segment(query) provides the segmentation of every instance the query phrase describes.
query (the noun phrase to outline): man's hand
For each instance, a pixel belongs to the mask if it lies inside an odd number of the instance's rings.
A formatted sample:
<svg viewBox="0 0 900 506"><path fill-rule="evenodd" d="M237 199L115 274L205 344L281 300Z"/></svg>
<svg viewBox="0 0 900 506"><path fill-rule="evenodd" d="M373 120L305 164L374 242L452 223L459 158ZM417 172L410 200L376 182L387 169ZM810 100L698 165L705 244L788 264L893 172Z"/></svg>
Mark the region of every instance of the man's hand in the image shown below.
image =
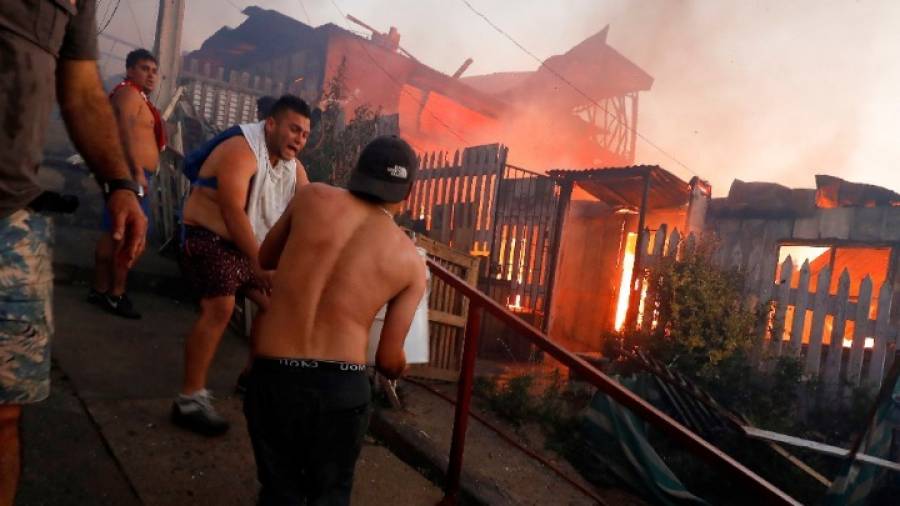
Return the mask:
<svg viewBox="0 0 900 506"><path fill-rule="evenodd" d="M272 285L272 279L275 271L263 269L258 262L253 262L253 274L260 284L261 289L266 296L271 295Z"/></svg>
<svg viewBox="0 0 900 506"><path fill-rule="evenodd" d="M141 208L137 197L132 191L122 189L114 191L110 194L106 204L112 219L112 237L116 245L116 262L129 268L131 267L144 250L147 230L148 221Z"/></svg>

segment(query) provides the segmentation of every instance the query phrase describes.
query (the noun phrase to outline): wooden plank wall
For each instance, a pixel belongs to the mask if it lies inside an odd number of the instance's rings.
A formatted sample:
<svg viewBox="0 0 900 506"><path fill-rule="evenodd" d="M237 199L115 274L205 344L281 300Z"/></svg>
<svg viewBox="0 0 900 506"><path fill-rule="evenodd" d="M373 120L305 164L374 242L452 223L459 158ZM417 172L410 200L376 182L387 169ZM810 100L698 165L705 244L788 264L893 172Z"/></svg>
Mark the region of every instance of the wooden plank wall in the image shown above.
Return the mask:
<svg viewBox="0 0 900 506"><path fill-rule="evenodd" d="M468 300L440 279L432 277L429 298L429 310L430 358L428 365L412 365L408 374L415 376L448 381L456 381L459 375L466 322L468 315ZM479 259L421 235L416 235L416 245L425 249L429 257L469 283L472 287L477 285Z"/></svg>

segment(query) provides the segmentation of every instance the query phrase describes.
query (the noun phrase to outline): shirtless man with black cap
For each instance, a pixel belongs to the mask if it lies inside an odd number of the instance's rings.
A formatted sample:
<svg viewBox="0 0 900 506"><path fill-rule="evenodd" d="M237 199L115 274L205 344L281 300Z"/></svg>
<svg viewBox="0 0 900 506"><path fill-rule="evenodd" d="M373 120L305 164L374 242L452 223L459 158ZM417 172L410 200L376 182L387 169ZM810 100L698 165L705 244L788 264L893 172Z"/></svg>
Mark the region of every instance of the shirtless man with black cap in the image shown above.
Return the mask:
<svg viewBox="0 0 900 506"><path fill-rule="evenodd" d="M363 150L346 190L322 184L311 184L298 189L289 208L271 230L260 248L259 261L264 269L275 269L268 314L254 329L256 349L244 407L261 485L260 504L312 504L348 505L355 464L368 423L370 388L365 364L369 330L380 307L389 304L376 356L376 368L389 379L399 377L406 367L403 344L419 302L425 290L425 266L413 243L392 220L411 190L416 171L416 155L405 141L393 135L376 138Z"/></svg>

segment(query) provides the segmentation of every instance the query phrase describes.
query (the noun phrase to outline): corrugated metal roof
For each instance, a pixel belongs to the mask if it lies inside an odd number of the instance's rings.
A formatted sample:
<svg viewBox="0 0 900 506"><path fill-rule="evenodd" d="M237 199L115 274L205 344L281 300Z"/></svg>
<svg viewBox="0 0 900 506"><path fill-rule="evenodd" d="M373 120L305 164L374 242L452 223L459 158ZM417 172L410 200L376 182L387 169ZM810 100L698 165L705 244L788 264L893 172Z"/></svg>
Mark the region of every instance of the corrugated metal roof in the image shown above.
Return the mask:
<svg viewBox="0 0 900 506"><path fill-rule="evenodd" d="M679 207L688 204L690 196L690 185L665 169L654 165L639 165L626 167L596 168L581 170L553 170L548 172L549 177L573 182L599 200L613 207L623 206L640 207L645 183L645 178L649 178L648 207L657 209Z"/></svg>

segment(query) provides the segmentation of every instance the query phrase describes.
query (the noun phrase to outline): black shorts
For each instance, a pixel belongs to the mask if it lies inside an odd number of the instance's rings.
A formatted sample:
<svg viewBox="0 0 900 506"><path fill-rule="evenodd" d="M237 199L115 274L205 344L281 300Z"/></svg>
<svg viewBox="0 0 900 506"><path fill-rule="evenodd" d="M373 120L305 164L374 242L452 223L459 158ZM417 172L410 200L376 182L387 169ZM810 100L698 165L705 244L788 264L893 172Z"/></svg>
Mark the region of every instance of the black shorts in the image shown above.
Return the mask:
<svg viewBox="0 0 900 506"><path fill-rule="evenodd" d="M363 365L300 359L256 358L253 364L244 403L244 409L261 487L259 505L349 505L355 465L368 424L371 392L368 376Z"/></svg>
<svg viewBox="0 0 900 506"><path fill-rule="evenodd" d="M182 272L200 298L210 298L235 295L239 291L245 291L253 289L262 290L262 285L254 274L250 260L235 244L202 227L186 225L185 227L180 262Z"/></svg>

